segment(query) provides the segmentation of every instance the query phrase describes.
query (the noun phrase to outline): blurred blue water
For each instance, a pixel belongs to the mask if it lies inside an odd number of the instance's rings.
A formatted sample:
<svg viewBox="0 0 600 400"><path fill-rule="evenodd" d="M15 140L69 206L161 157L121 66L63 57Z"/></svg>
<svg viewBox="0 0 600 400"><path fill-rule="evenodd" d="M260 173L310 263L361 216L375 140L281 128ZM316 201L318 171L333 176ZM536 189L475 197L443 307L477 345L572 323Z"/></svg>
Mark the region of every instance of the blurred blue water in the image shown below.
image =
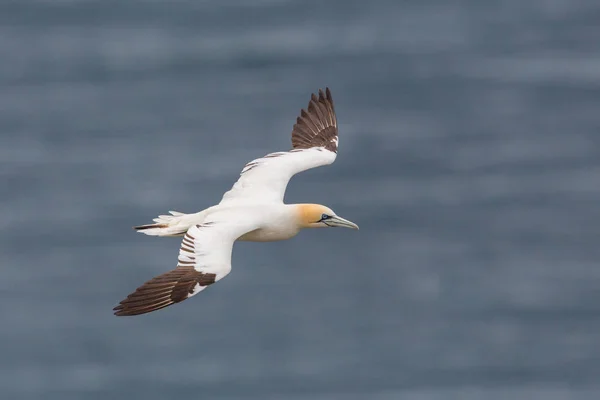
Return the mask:
<svg viewBox="0 0 600 400"><path fill-rule="evenodd" d="M596 399L600 397L600 135L600 6L595 0L479 1L235 1L61 1L21 0L0 2L0 266L0 398L5 399L303 399ZM300 174L289 184L286 202L322 202L362 226L359 232L328 230L304 232L290 242L236 245L231 275L193 300L138 318L115 318L110 309L142 281L174 267L178 239L138 236L130 228L171 209L192 213L217 202L249 159L290 147L289 135L296 115L314 90L328 85L333 90L340 126L340 154L334 165Z"/></svg>

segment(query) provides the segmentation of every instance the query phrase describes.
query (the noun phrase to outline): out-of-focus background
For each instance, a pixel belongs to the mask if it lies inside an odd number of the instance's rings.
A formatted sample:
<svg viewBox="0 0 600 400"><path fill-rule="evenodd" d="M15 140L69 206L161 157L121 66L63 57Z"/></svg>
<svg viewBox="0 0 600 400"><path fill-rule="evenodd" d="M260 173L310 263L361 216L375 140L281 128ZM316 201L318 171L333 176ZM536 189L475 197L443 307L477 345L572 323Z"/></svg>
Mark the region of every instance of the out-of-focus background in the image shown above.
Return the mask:
<svg viewBox="0 0 600 400"><path fill-rule="evenodd" d="M195 1L19 0L0 4L0 399L290 399L295 400L600 399L600 5L597 0L413 1L280 0L264 1ZM142 317L116 318L110 309L144 281L175 266L179 239L145 237L130 229L172 209L191 213L218 202L246 162L270 152L289 149L291 126L313 92L327 85L333 90L340 127L340 154L334 165L300 174L290 182L286 202L322 202L362 226L359 232L335 229L304 232L291 241L266 244L241 243L234 249L232 274L194 299Z"/></svg>

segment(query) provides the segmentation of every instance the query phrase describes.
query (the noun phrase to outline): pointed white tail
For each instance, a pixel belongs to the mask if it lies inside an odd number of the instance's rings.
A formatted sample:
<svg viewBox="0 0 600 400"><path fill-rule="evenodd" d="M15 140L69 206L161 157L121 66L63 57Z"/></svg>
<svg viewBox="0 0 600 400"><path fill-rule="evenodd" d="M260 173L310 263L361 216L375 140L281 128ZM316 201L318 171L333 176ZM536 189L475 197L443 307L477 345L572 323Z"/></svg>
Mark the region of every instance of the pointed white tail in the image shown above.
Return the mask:
<svg viewBox="0 0 600 400"><path fill-rule="evenodd" d="M169 211L170 215L161 215L152 220L156 223L137 226L134 227L134 229L147 235L156 236L183 236L191 226L202 222L207 214L208 209L192 214L187 214L175 211Z"/></svg>

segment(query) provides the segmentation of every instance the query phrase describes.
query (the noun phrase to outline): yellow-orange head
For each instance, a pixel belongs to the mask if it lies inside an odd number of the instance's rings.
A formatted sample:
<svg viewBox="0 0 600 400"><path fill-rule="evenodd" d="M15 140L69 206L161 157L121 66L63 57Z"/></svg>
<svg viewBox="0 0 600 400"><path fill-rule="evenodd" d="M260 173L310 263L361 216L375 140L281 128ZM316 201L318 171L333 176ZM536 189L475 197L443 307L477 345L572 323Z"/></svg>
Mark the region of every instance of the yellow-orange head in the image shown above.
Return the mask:
<svg viewBox="0 0 600 400"><path fill-rule="evenodd" d="M347 228L358 229L358 226L352 222L338 216L329 208L325 206L317 204L298 204L296 207L299 224L301 228L314 228L337 227L343 227Z"/></svg>

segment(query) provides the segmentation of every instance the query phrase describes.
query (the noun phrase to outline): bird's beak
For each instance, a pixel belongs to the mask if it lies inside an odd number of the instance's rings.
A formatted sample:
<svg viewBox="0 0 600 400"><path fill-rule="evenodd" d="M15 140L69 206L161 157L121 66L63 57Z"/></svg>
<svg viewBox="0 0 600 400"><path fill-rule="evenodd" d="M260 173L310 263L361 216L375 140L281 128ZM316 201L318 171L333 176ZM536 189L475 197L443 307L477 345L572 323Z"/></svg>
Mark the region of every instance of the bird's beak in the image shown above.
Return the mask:
<svg viewBox="0 0 600 400"><path fill-rule="evenodd" d="M331 216L333 217L326 221L328 226L334 227L338 227L349 228L358 230L360 228L356 224L350 221L345 219L338 216Z"/></svg>

